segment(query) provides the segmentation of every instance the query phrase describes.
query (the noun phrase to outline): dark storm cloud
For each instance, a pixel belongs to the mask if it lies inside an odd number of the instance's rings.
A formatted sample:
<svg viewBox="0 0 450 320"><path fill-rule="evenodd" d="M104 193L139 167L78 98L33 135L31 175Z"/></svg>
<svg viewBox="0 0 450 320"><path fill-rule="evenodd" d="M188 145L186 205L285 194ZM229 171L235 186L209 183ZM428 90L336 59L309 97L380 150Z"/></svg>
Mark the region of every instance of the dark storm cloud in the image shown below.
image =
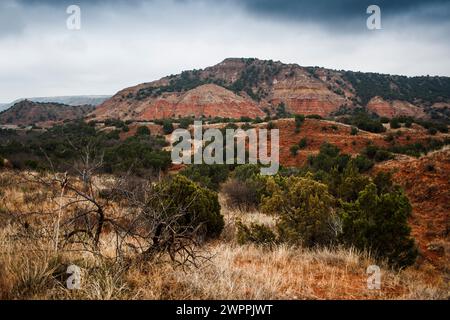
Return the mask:
<svg viewBox="0 0 450 320"><path fill-rule="evenodd" d="M128 86L153 80L188 69L197 69L212 65L228 57L255 57L305 65L316 65L331 68L411 75L450 75L450 62L448 58L450 50L450 1L434 0L425 1L407 0L312 0L89 0L0 0L0 102L8 102L25 96L53 96L95 94L111 94ZM380 5L382 12L382 30L371 31L366 27L367 7L371 4ZM68 30L66 8L73 4L81 5L82 25L81 30L75 31Z"/></svg>
<svg viewBox="0 0 450 320"><path fill-rule="evenodd" d="M447 19L450 18L450 0L311 0L197 0L177 0L174 2L203 2L211 4L228 2L244 8L251 13L264 15L270 17L278 17L292 19L312 20L321 23L347 22L354 19L360 20L365 18L364 13L368 6L374 4L379 5L385 15L389 17L413 13L427 20ZM18 0L21 4L63 6L71 4L94 5L102 5L112 9L118 4L134 6L147 2L153 2L153 0L68 0Z"/></svg>
<svg viewBox="0 0 450 320"><path fill-rule="evenodd" d="M18 7L11 6L11 3L5 2L0 2L0 38L8 36L13 36L21 33L24 29L26 24L24 20L21 16L21 13Z"/></svg>
<svg viewBox="0 0 450 320"><path fill-rule="evenodd" d="M315 0L311 1L303 0L246 0L235 2L242 3L250 11L261 13L268 15L278 15L288 17L306 17L339 20L351 19L360 16L368 6L374 4L380 6L384 12L390 15L397 15L419 10L429 7L449 7L450 1L448 0L382 0ZM439 12L444 16L449 17L449 10Z"/></svg>

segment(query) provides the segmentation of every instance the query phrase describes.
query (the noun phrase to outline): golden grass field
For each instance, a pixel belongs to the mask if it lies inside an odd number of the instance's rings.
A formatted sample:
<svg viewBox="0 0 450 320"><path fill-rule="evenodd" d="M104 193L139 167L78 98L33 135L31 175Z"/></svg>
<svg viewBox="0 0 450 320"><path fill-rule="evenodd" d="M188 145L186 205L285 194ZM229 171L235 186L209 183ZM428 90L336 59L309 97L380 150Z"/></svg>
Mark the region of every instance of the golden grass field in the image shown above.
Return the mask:
<svg viewBox="0 0 450 320"><path fill-rule="evenodd" d="M220 196L226 223L225 228L220 238L204 245L199 249L206 258L198 267L177 267L166 257L161 257L158 262L144 263L131 257L127 264L118 263L107 257L112 257L116 248L114 238L106 232L102 235L100 243L101 256L88 251L79 251L75 248L55 250L51 238L38 236L44 230L53 230L53 220L46 217L33 217L28 220L25 228L10 217L5 208L14 208L17 212L49 206L50 202L40 202L49 191L26 183L7 183L16 180L14 173L2 172L1 179L0 261L0 299L447 299L449 295L448 281L428 263L424 263L398 271L390 269L384 263L371 259L370 254L346 248L328 248L308 249L287 246L259 247L252 245L239 245L236 240L236 220L253 221L270 225L273 221L272 217L256 212L243 212L226 208L224 196ZM82 270L80 290L69 290L66 286L64 275L67 267L72 264L79 266ZM381 290L368 290L366 268L374 264L381 265ZM113 210L125 210L117 204L112 204Z"/></svg>

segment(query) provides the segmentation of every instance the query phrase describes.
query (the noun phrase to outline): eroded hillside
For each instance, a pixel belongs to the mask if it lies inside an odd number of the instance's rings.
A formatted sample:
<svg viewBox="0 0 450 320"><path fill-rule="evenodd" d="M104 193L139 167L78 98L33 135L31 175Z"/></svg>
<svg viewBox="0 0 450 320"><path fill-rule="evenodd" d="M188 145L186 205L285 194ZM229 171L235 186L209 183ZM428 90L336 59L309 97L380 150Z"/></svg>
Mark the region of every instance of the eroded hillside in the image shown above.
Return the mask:
<svg viewBox="0 0 450 320"><path fill-rule="evenodd" d="M443 150L434 152L420 158L403 157L399 159L388 161L377 166L376 170L389 171L393 173L394 180L404 188L413 207L413 214L410 220L413 235L418 241L423 258L430 262L439 269L448 272L449 268L449 256L450 240L449 236L450 218L450 150L448 147Z"/></svg>
<svg viewBox="0 0 450 320"><path fill-rule="evenodd" d="M178 75L172 75L153 82L142 84L122 90L104 103L90 115L91 119L104 120L108 118L119 118L123 120L146 120L195 116L229 117L233 118L248 117L254 118L276 113L281 104L291 114L299 114L328 116L339 111L362 106L382 116L413 116L417 117L447 119L449 114L448 109L450 81L444 77L419 77L411 78L396 76L339 71L315 67L302 67L296 64L285 64L278 62L254 59L230 58L214 66L201 70L185 71Z"/></svg>

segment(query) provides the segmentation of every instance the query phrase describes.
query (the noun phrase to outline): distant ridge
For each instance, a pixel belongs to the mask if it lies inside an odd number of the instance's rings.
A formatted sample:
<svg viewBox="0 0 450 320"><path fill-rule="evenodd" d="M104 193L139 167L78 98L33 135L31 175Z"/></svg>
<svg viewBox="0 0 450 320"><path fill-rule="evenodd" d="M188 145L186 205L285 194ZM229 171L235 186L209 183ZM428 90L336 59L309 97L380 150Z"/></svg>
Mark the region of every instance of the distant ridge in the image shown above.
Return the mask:
<svg viewBox="0 0 450 320"><path fill-rule="evenodd" d="M42 97L24 98L16 100L11 103L0 103L0 112L5 110L11 107L15 104L22 101L26 100L39 103L54 103L63 104L71 106L82 106L87 105L98 106L111 97L110 95L83 95L79 96L64 96L46 97Z"/></svg>
<svg viewBox="0 0 450 320"><path fill-rule="evenodd" d="M24 126L37 125L45 125L57 123L68 120L82 119L87 114L95 109L93 105L73 106L57 103L41 103L28 100L23 100L16 103L10 108L0 113L0 125Z"/></svg>

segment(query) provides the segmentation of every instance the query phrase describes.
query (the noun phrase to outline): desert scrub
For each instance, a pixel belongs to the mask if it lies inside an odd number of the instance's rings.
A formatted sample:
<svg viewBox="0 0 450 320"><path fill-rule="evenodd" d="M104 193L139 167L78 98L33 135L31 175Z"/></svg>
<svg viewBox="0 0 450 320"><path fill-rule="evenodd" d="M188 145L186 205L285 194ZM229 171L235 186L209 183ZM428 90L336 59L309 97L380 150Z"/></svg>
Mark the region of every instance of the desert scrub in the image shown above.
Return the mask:
<svg viewBox="0 0 450 320"><path fill-rule="evenodd" d="M277 242L277 237L275 233L269 227L262 224L253 223L249 226L245 225L241 221L237 221L236 225L237 229L237 239L238 243L242 245L248 243L254 243L260 245L275 245Z"/></svg>
<svg viewBox="0 0 450 320"><path fill-rule="evenodd" d="M385 192L377 187L374 183L370 183L366 187L359 195L358 199L354 202L350 203L343 203L343 208L345 212L343 215L343 232L342 237L344 242L363 250L369 248L379 258L386 258L390 264L396 267L402 267L411 265L415 262L418 252L414 240L410 235L411 230L408 224L408 218L411 216L412 208L407 197L397 188L393 187Z"/></svg>
<svg viewBox="0 0 450 320"><path fill-rule="evenodd" d="M259 196L257 191L251 183L244 182L236 179L231 179L225 183L222 187L222 191L226 197L226 205L230 208L234 208L242 210L249 210L257 207L259 203Z"/></svg>
<svg viewBox="0 0 450 320"><path fill-rule="evenodd" d="M262 196L266 194L266 183L267 177L260 175L260 169L257 165L248 164L242 165L236 167L232 174L231 179L226 182L222 187L222 191L225 195L227 200L226 204L231 208L244 209L250 210L251 209L258 209L260 205Z"/></svg>
<svg viewBox="0 0 450 320"><path fill-rule="evenodd" d="M334 199L328 192L328 187L324 184L315 181L308 177L280 177L278 183L271 177L267 183L267 188L271 195L263 198L262 205L262 209L265 213L278 215L278 220L277 227L280 240L290 243L311 247L318 245L327 245L333 242L336 238L336 234L330 226L334 213L333 205Z"/></svg>
<svg viewBox="0 0 450 320"><path fill-rule="evenodd" d="M146 204L154 210L158 210L168 215L179 215L178 222L180 228L197 229L199 233L207 238L215 238L219 236L223 229L224 225L224 219L220 212L221 208L218 199L217 193L206 188L201 187L184 176L178 175L177 176L156 186L155 191L159 196L152 199Z"/></svg>

